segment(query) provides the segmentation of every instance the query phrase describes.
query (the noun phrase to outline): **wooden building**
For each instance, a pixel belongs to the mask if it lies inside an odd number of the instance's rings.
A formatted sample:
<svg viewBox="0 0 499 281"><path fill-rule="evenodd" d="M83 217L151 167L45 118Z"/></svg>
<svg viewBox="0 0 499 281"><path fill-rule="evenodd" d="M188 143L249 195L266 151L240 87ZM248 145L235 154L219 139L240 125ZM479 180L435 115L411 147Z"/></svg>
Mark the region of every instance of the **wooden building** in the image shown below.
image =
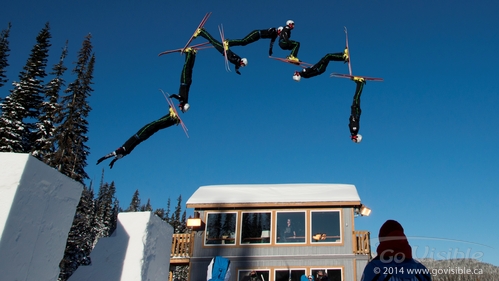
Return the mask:
<svg viewBox="0 0 499 281"><path fill-rule="evenodd" d="M330 281L360 280L363 269L371 257L369 231L356 231L354 218L370 210L362 205L355 186L346 184L264 184L260 185L221 185L201 186L186 202L187 208L194 208L195 219L190 219L190 223L197 222L199 226L193 228L190 244L190 281L206 281L207 268L213 256L224 256L231 261L230 272L232 281L246 281L250 272L255 271L262 281L300 281L301 275L311 275L315 278L321 271L327 274Z"/></svg>

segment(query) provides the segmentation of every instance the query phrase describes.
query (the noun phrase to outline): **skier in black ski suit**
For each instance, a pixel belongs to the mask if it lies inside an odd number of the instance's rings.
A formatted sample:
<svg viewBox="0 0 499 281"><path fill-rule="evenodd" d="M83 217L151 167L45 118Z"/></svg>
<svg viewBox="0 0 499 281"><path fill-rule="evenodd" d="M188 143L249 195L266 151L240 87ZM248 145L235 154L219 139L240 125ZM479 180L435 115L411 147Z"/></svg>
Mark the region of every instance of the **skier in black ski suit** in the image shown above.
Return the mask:
<svg viewBox="0 0 499 281"><path fill-rule="evenodd" d="M296 41L290 40L291 34L291 30L294 29L294 25L295 25L293 20L287 20L286 25L280 33L279 37L279 46L280 46L282 50L291 50L291 54L286 58L292 62L299 62L298 56L299 46L300 48L300 43Z"/></svg>
<svg viewBox="0 0 499 281"><path fill-rule="evenodd" d="M131 153L134 148L139 144L147 139L159 130L167 128L173 125L177 125L181 122L174 110L170 106L169 113L161 118L150 123L141 128L138 132L131 137L120 147L114 151L100 158L97 162L97 164L101 163L104 160L113 157L115 158L109 164L110 168L112 168L115 162L119 159Z"/></svg>
<svg viewBox="0 0 499 281"><path fill-rule="evenodd" d="M362 135L358 134L360 127L360 117L361 115L360 100L363 88L366 82L364 78L360 77L353 77L352 79L356 84L356 88L351 109L351 114L349 118L349 127L351 135L351 140L356 143L360 143L362 139Z"/></svg>
<svg viewBox="0 0 499 281"><path fill-rule="evenodd" d="M192 83L192 72L194 65L197 51L193 48L187 48L183 51L186 55L185 62L181 73L180 82L179 94L174 94L169 97L179 99L179 107L184 114L189 108L191 106L188 104L188 100L190 87Z"/></svg>
<svg viewBox="0 0 499 281"><path fill-rule="evenodd" d="M283 27L276 28L272 27L267 29L259 30L255 30L251 32L242 39L225 39L224 46L232 47L233 46L245 46L249 44L257 41L260 39L270 39L269 56L272 56L273 52L273 46L275 41L279 35Z"/></svg>
<svg viewBox="0 0 499 281"><path fill-rule="evenodd" d="M200 36L206 39L213 45L215 49L221 53L223 56L224 54L224 48L227 55L227 60L233 64L235 65L235 67L236 73L240 75L239 68L247 65L248 61L246 58L242 58L230 50L217 40L212 37L204 28L201 28L197 30L193 36L193 38Z"/></svg>
<svg viewBox="0 0 499 281"><path fill-rule="evenodd" d="M300 72L296 71L293 76L294 80L300 82L301 77L306 78L317 76L324 73L330 61L339 61L348 62L348 54L347 49L342 53L329 53L327 54L313 66L302 69Z"/></svg>

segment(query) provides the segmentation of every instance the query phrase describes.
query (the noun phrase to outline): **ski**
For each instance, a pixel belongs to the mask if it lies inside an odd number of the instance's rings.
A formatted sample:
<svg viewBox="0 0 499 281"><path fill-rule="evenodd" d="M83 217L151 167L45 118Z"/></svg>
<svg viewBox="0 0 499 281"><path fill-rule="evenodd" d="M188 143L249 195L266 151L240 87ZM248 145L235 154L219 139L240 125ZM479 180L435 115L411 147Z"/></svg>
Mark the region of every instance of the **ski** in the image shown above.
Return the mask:
<svg viewBox="0 0 499 281"><path fill-rule="evenodd" d="M301 66L303 68L311 67L312 65L312 64L300 61L298 62L292 61L286 58L281 58L277 57L269 56L269 58L284 62L292 64Z"/></svg>
<svg viewBox="0 0 499 281"><path fill-rule="evenodd" d="M164 96L168 103L170 108L173 110L177 118L178 118L181 125L187 137L189 138L189 136L187 132L188 130L177 111L173 101L172 100L169 96L169 94L164 92L161 88L160 90Z"/></svg>
<svg viewBox="0 0 499 281"><path fill-rule="evenodd" d="M209 42L205 42L203 43L202 43L190 46L192 48L198 50L204 49L213 48L213 46L205 46L209 44ZM180 49L169 50L159 53L158 56L162 56L163 55L172 53L177 52L181 52L181 53L186 49L182 48L178 48Z"/></svg>
<svg viewBox="0 0 499 281"><path fill-rule="evenodd" d="M348 39L348 32L346 26L344 26L344 30L346 37L346 48L348 52L348 60L349 74L352 75L351 59L349 46Z"/></svg>
<svg viewBox="0 0 499 281"><path fill-rule="evenodd" d="M348 32L346 27L344 27L344 30L346 38L346 48L348 52L348 56L349 56L348 60L349 74L344 74L334 73L330 74L330 77L334 77L343 78L352 79L355 77L361 77L365 79L365 80L374 81L383 81L383 78L370 77L357 75L353 75L352 72L351 61L351 57L348 40Z"/></svg>
<svg viewBox="0 0 499 281"><path fill-rule="evenodd" d="M364 80L373 81L384 81L383 78L370 77L357 75L341 74L337 73L333 73L329 76L331 77L344 78L352 79L355 77L360 77L366 79Z"/></svg>
<svg viewBox="0 0 499 281"><path fill-rule="evenodd" d="M227 49L225 45L225 40L224 36L223 25L219 25L218 27L221 38L222 46L224 51L223 52L224 57L225 61L225 65L226 71L230 72L231 71L230 68L227 56Z"/></svg>
<svg viewBox="0 0 499 281"><path fill-rule="evenodd" d="M182 50L185 50L187 48L194 38L194 34L196 33L198 29L202 28L208 19L211 15L212 12L208 12L204 17L198 26L195 30L193 34L190 38L187 43Z"/></svg>

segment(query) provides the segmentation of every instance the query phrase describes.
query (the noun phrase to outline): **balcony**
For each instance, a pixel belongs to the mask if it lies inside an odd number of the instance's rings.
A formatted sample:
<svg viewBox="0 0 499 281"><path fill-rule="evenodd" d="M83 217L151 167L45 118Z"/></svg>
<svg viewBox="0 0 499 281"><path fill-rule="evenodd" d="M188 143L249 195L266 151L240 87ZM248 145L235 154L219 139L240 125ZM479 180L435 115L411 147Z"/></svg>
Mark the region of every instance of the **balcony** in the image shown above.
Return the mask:
<svg viewBox="0 0 499 281"><path fill-rule="evenodd" d="M171 253L170 264L175 265L189 265L189 260L191 256L193 248L194 236L194 231L193 233L173 234L172 243Z"/></svg>
<svg viewBox="0 0 499 281"><path fill-rule="evenodd" d="M353 252L354 254L365 255L371 256L370 243L370 232L366 231L353 231L353 240L352 238L353 244Z"/></svg>

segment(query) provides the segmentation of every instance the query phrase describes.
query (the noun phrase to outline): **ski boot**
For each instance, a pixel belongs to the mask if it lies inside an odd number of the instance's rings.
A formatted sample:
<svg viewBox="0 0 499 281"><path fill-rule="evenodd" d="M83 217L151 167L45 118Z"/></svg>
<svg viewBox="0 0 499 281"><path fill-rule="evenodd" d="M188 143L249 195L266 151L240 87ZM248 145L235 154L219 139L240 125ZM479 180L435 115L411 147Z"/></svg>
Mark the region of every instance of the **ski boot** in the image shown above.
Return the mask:
<svg viewBox="0 0 499 281"><path fill-rule="evenodd" d="M349 62L349 52L348 48L345 48L343 55L344 62L347 63Z"/></svg>

